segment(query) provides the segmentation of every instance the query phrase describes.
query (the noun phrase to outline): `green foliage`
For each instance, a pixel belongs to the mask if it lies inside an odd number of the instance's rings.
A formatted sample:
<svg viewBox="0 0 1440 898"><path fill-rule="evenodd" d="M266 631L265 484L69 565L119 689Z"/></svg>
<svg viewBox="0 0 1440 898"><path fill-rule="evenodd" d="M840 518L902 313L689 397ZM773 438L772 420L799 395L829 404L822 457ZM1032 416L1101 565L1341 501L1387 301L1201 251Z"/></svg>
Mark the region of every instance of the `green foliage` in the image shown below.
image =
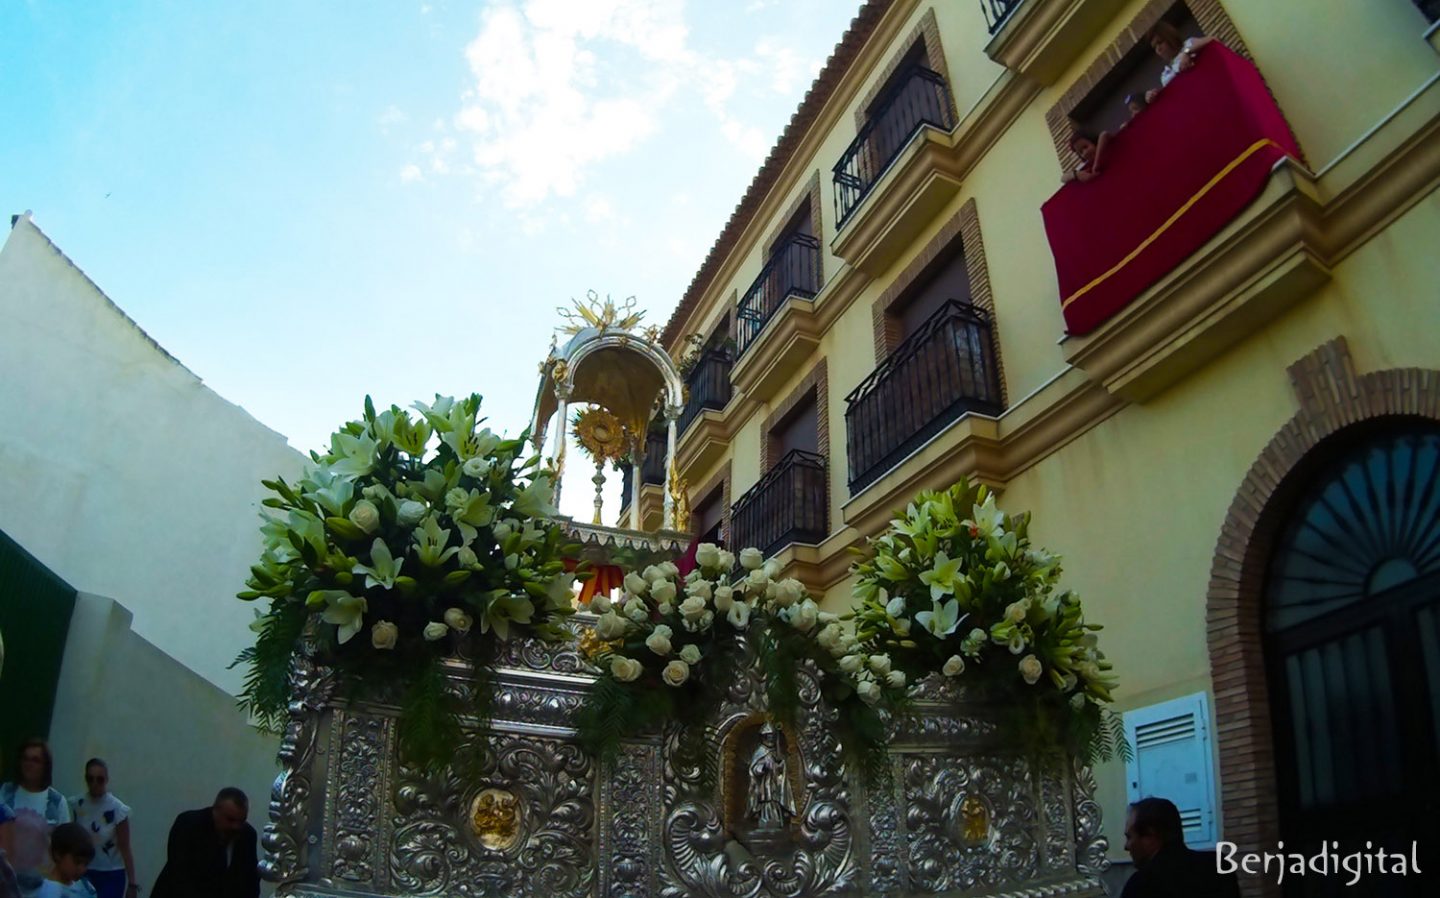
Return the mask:
<svg viewBox="0 0 1440 898"><path fill-rule="evenodd" d="M270 613L257 619L252 627L257 633L256 644L244 650L228 667L233 668L242 664L248 666L239 702L240 709L253 719L258 730L278 736L286 721L289 696L289 675L292 658L309 617L302 605L276 600L271 602Z"/></svg>
<svg viewBox="0 0 1440 898"><path fill-rule="evenodd" d="M461 712L483 721L489 716L485 701L464 709L443 691L440 659L451 656L482 657L495 642L525 635L547 640L570 639L565 620L574 610L565 559L579 553L552 520L553 473L543 468L538 456L524 457L527 434L509 440L483 427L478 393L461 399L437 396L432 404L414 403L418 416L394 406L378 412L367 396L362 417L336 430L327 454L312 453L313 464L295 485L278 478L265 482L264 549L238 597L247 601L269 599L271 611L256 622L257 642L235 661L250 668L240 702L265 727L283 724L289 663L302 638L313 639L323 662L335 666L347 693L366 698L402 684L401 745L411 759L427 764L450 756L459 744Z"/></svg>

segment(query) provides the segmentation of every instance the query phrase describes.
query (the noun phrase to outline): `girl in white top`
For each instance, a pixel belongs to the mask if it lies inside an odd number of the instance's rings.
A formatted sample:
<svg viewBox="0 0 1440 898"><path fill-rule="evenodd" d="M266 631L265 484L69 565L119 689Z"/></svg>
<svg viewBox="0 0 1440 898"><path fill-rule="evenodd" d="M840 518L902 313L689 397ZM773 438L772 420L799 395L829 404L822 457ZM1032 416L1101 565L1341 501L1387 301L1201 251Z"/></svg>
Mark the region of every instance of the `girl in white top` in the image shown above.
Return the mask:
<svg viewBox="0 0 1440 898"><path fill-rule="evenodd" d="M95 854L89 863L85 876L94 887L99 898L132 898L138 892L130 843L130 809L108 790L108 767L102 759L92 758L85 765L86 793L70 798L70 806L76 822L84 827L94 844Z"/></svg>

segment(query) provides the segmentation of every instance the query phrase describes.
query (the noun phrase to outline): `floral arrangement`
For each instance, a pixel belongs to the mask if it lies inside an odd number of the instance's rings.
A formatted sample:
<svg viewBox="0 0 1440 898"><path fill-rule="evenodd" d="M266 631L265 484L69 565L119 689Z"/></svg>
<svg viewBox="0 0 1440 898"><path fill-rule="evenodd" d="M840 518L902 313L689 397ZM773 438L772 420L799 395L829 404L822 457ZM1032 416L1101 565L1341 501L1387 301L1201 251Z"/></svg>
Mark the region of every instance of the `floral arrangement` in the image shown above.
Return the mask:
<svg viewBox="0 0 1440 898"><path fill-rule="evenodd" d="M546 516L552 515L553 476L536 457L522 458L526 435L507 440L481 426L479 394L460 400L438 396L432 404L414 403L418 416L394 406L378 414L367 396L363 419L348 423L334 434L328 454L311 454L313 463L296 485L277 479L263 484L276 495L264 500L264 550L239 598L269 603L252 626L258 638L235 662L250 667L240 702L264 728L276 729L285 719L289 662L304 640L311 639L352 690L375 692L398 685L405 690L399 726L402 747L412 761L429 765L450 758L460 741L459 713L485 717L486 688L473 690L480 707L461 708L445 687L441 659L456 655L481 662L498 641L524 634L552 641L572 638L563 620L573 612L573 573L566 573L565 557L578 554Z"/></svg>
<svg viewBox="0 0 1440 898"><path fill-rule="evenodd" d="M851 677L841 676L845 658L858 649L858 639L843 628L838 615L822 611L799 580L776 578L777 563L765 560L759 549L745 548L737 556L709 542L696 547L696 568L682 579L675 564L663 561L627 575L619 599L596 596L588 609L599 615L592 636L582 647L602 673L582 713L579 730L582 741L602 758L612 757L620 739L676 719L683 725L682 762L714 761L704 726L709 712L732 683L742 634L756 646L771 714L792 726L799 701L794 673L798 665L812 662L820 672L822 687L833 704L842 710L845 727L859 737L849 744L874 750L882 748L883 727L871 701L859 701ZM865 682L893 704L903 702L905 674L887 670L883 680Z"/></svg>
<svg viewBox="0 0 1440 898"><path fill-rule="evenodd" d="M1011 516L997 508L993 493L963 480L946 490L921 492L885 533L871 540L869 557L857 565L855 634L863 649L840 659L842 669L856 678L856 690L865 701L885 702L879 679L884 672L902 671L911 681L935 672L994 697L1012 710L1011 735L1037 749L1059 745L1090 762L1129 752L1119 716L1103 711L1115 682L1095 634L1101 625L1086 622L1079 596L1056 588L1061 571L1060 558L1030 543L1028 514Z"/></svg>

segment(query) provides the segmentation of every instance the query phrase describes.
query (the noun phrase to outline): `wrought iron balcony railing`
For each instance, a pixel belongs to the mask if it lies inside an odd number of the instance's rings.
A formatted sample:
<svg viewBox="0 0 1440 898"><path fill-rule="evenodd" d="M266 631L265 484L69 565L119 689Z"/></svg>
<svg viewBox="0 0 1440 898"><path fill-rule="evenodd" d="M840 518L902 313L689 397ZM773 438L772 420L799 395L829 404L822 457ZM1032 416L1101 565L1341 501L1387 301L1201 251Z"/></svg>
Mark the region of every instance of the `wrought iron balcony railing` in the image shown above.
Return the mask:
<svg viewBox="0 0 1440 898"><path fill-rule="evenodd" d="M816 238L797 233L776 250L755 281L739 303L736 318L737 358L751 346L769 321L788 297L813 298L819 289L820 261L820 244Z"/></svg>
<svg viewBox="0 0 1440 898"><path fill-rule="evenodd" d="M822 455L793 449L732 506L730 530L734 547L758 547L768 556L792 543L820 543L828 534L828 523L826 459Z"/></svg>
<svg viewBox="0 0 1440 898"><path fill-rule="evenodd" d="M701 354L695 366L685 378L689 396L684 410L677 424L678 433L683 434L703 409L723 410L728 403L732 394L730 375L732 360L730 352L725 349L710 349Z"/></svg>
<svg viewBox="0 0 1440 898"><path fill-rule="evenodd" d="M978 0L986 19L989 34L996 34L1023 0Z"/></svg>
<svg viewBox="0 0 1440 898"><path fill-rule="evenodd" d="M978 309L951 299L910 336L846 398L848 481L852 495L858 492L965 412L977 411L992 415L1003 411L989 319Z"/></svg>
<svg viewBox="0 0 1440 898"><path fill-rule="evenodd" d="M915 133L923 126L929 125L948 131L955 123L948 96L948 87L942 75L920 65L912 65L902 73L901 79L877 102L876 109L833 169L837 227L848 219Z"/></svg>
<svg viewBox="0 0 1440 898"><path fill-rule="evenodd" d="M667 479L666 465L667 435L662 431L651 431L647 436L645 455L642 465L642 484L664 484ZM620 507L627 508L632 498L633 474L633 463L622 463L619 470L622 478L621 500Z"/></svg>

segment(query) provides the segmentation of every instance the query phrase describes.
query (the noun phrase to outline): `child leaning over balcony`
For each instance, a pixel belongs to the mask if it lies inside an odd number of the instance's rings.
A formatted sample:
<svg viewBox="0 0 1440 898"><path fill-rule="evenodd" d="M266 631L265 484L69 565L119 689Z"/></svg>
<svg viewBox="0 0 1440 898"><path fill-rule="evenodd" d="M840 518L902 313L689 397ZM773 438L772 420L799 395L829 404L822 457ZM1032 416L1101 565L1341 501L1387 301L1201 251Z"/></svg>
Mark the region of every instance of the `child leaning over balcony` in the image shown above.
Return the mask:
<svg viewBox="0 0 1440 898"><path fill-rule="evenodd" d="M1112 136L1109 132L1101 132L1097 139L1082 131L1076 131L1069 140L1069 147L1081 161L1077 165L1062 176L1062 181L1067 183L1073 180L1089 181L1102 171L1104 153Z"/></svg>
<svg viewBox="0 0 1440 898"><path fill-rule="evenodd" d="M1196 57L1203 48L1213 41L1212 37L1202 36L1181 39L1181 34L1175 26L1167 22L1162 21L1152 28L1147 39L1157 56L1167 62L1161 72L1161 86L1146 93L1146 102L1153 102L1160 90L1166 86L1180 73L1192 67Z"/></svg>

